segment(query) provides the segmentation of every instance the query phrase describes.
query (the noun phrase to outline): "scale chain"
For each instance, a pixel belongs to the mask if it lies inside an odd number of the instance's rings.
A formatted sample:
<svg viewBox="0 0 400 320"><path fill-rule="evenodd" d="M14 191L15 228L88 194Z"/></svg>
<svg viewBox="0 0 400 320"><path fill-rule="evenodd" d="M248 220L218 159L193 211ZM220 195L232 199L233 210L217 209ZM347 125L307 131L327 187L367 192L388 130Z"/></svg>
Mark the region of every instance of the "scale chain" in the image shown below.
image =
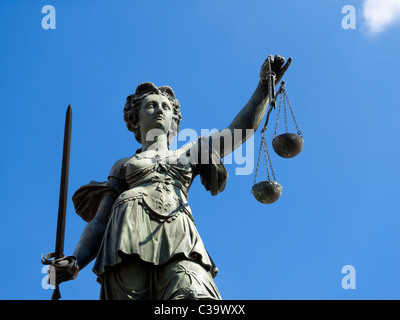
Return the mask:
<svg viewBox="0 0 400 320"><path fill-rule="evenodd" d="M277 133L279 121L280 114L282 103L283 95L280 96L280 97L278 109L277 114L277 118L274 132L272 137L273 139L277 137Z"/></svg>
<svg viewBox="0 0 400 320"><path fill-rule="evenodd" d="M260 145L260 149L259 151L257 163L256 167L254 180L253 185L257 184L256 183L256 182L259 168L261 156L261 150L263 146L262 142Z"/></svg>
<svg viewBox="0 0 400 320"><path fill-rule="evenodd" d="M264 148L264 155L266 166L268 181L270 180L269 165L268 163L269 157L267 146L266 140L265 138L265 134L264 132L262 136L262 140L261 142Z"/></svg>
<svg viewBox="0 0 400 320"><path fill-rule="evenodd" d="M297 123L292 107L290 103L288 95L285 88L283 88L283 94L285 97L286 101L288 105L293 119L296 127L297 133L301 138L303 138L302 134Z"/></svg>
<svg viewBox="0 0 400 320"><path fill-rule="evenodd" d="M274 181L276 181L276 180L272 164L271 157L270 157L268 149L266 140L264 135L263 139L264 149L264 154L266 163L267 171L268 180L270 180L270 176L268 166L268 162L270 167L272 176Z"/></svg>
<svg viewBox="0 0 400 320"><path fill-rule="evenodd" d="M271 179L269 168L271 169L271 173L274 181L276 181L275 175L272 164L271 158L269 153L265 136L265 132L262 132L261 135L262 136L260 146L258 157L253 184L254 185L256 184L261 157L262 151L263 148L264 150L264 154L266 166L268 181L272 180Z"/></svg>
<svg viewBox="0 0 400 320"><path fill-rule="evenodd" d="M284 104L284 112L285 126L285 130L287 134L288 132L288 126L287 111L287 107L285 102ZM284 96L284 100L286 96L287 97L286 91L284 87L283 90ZM287 102L287 99L286 100Z"/></svg>

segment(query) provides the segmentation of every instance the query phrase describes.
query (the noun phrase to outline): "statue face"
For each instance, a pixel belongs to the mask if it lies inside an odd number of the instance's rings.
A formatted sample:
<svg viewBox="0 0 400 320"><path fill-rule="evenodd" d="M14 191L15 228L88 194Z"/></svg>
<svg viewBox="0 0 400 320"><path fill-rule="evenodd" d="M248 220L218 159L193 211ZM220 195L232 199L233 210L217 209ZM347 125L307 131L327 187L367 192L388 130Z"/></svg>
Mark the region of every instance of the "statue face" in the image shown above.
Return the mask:
<svg viewBox="0 0 400 320"><path fill-rule="evenodd" d="M155 94L151 94L144 98L142 102L141 107L139 113L139 123L142 136L145 137L150 130L155 129L160 129L163 133L167 134L170 129L172 121L173 113L173 108L170 102L167 97L161 95Z"/></svg>

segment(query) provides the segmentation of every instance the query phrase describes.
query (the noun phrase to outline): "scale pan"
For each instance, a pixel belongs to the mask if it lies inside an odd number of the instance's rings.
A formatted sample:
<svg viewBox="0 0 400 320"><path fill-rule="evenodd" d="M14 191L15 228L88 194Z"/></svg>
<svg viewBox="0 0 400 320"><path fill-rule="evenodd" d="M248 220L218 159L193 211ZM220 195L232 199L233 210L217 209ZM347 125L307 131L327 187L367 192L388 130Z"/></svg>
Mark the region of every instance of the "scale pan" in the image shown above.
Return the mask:
<svg viewBox="0 0 400 320"><path fill-rule="evenodd" d="M296 134L290 133L286 133L280 135L273 139L272 144L273 148L278 155L284 158L292 158L298 155L301 151L303 147L304 142L303 138Z"/></svg>
<svg viewBox="0 0 400 320"><path fill-rule="evenodd" d="M257 183L253 186L251 191L256 199L260 202L264 204L269 204L273 203L279 199L281 195L282 191L282 186L278 183L275 181L262 181Z"/></svg>

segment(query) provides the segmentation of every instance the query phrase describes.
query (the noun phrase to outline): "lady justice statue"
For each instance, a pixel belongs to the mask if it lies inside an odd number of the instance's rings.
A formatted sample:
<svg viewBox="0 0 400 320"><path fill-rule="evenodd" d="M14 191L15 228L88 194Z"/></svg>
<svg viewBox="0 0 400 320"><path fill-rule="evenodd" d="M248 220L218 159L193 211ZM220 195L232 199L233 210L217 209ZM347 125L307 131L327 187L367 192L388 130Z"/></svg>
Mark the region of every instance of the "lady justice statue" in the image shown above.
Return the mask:
<svg viewBox="0 0 400 320"><path fill-rule="evenodd" d="M196 228L191 210L187 201L189 188L198 174L204 187L214 196L223 190L227 179L227 172L221 159L250 138L245 129L257 130L267 109L268 95L267 65L265 61L261 68L259 83L253 95L227 128L190 143L175 151L169 150L170 141L178 133L181 119L180 105L169 85L158 87L149 82L140 84L134 94L128 95L124 109L124 117L128 130L132 131L142 147L131 157L120 159L113 166L106 182L92 182L78 189L73 196L75 211L88 223L72 255L50 261L56 272L56 285L75 278L80 270L96 259L93 269L101 286L100 299L120 300L125 299L155 299L159 300L178 299L208 299L217 300L221 298L213 279L216 275L217 269L208 253ZM278 83L290 65L291 59L286 62L283 57L276 55L268 58ZM234 141L233 136L237 128L243 133L241 141ZM208 151L205 159L203 150ZM227 133L232 139L226 139Z"/></svg>

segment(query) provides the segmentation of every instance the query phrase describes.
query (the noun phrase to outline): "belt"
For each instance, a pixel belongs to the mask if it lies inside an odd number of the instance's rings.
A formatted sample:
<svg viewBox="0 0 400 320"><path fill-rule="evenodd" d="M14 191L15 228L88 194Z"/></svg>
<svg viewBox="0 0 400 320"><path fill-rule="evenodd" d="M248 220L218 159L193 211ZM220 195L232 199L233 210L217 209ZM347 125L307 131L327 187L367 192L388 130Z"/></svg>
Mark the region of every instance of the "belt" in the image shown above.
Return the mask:
<svg viewBox="0 0 400 320"><path fill-rule="evenodd" d="M146 179L146 178L135 181L134 183L130 185L130 189L141 185L150 182L157 182L162 183L168 185L173 185L177 187L183 192L186 197L188 196L188 191L184 184L179 181L168 176L167 177L163 176L153 176L151 177Z"/></svg>

